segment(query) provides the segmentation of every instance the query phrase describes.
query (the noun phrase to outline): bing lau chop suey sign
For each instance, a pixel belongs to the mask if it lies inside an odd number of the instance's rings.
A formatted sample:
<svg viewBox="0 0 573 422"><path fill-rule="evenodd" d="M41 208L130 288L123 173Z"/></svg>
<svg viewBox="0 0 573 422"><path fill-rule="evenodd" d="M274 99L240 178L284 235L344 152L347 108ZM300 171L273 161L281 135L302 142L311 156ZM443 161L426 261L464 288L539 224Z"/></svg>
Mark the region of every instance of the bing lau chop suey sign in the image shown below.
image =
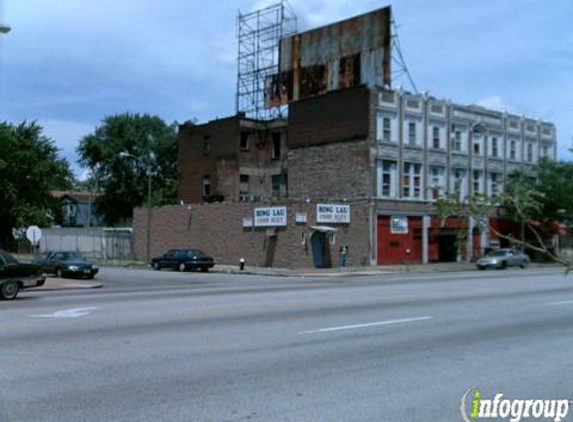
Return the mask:
<svg viewBox="0 0 573 422"><path fill-rule="evenodd" d="M254 209L254 227L266 227L287 226L287 207L282 207L263 207Z"/></svg>
<svg viewBox="0 0 573 422"><path fill-rule="evenodd" d="M350 223L350 205L325 204L317 204L317 223Z"/></svg>

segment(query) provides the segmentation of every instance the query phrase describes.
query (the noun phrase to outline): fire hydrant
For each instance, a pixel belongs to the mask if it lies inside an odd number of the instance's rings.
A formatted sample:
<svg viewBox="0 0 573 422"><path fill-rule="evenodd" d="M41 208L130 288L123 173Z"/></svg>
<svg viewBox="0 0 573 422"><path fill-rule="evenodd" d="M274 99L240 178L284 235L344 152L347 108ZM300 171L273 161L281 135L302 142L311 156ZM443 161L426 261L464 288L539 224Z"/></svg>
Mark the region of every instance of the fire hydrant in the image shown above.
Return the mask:
<svg viewBox="0 0 573 422"><path fill-rule="evenodd" d="M244 258L240 258L239 265L241 271L244 270L245 264L245 260Z"/></svg>

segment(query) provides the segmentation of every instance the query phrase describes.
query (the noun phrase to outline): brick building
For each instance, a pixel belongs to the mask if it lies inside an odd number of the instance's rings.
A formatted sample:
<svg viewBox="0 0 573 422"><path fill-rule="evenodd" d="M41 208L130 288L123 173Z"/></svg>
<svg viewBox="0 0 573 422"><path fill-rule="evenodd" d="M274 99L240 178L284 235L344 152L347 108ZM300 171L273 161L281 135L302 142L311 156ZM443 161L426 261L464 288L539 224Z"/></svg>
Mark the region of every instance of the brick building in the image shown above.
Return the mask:
<svg viewBox="0 0 573 422"><path fill-rule="evenodd" d="M191 204L188 227L182 229L174 219L175 232L168 227L172 214L184 213L184 209L153 209L154 254L179 245L201 246L217 255L221 262L235 263L241 254L260 265L327 266L337 263L336 253L342 244L350 246L350 265L451 261L471 258L481 254L491 241L471 220L451 219L445 227L439 227L433 201L450 191L463 198L477 192L491 195L501 190L512 172L533 173L540 158L556 159L556 132L552 123L475 106L460 105L425 94L416 95L400 90L389 90L391 75L391 12L390 7L281 39L278 73L263 81L268 105L288 105L288 118L254 119L242 114L198 125L184 124L179 129L179 197L183 204ZM145 256L141 233L145 223L140 211L136 212L135 248L138 256ZM516 234L515 226L493 217L491 223L504 232ZM457 243L462 232L468 243L462 247Z"/></svg>
<svg viewBox="0 0 573 422"><path fill-rule="evenodd" d="M493 194L502 188L509 175L518 170L533 172L540 158L556 159L555 127L550 123L473 106L464 106L425 95L360 86L336 91L291 103L288 121L257 122L240 115L199 125L182 125L180 131L180 199L201 214L199 226L192 236L180 241L166 227L153 229L158 238L154 245L201 245L231 264L244 254L259 265L326 266L337 263L337 250L342 243L350 245L352 265L452 261L480 255L489 244L488 234L477 231L472 221L451 220L445 227L439 227L433 204L436 198L457 188L461 197L476 192ZM286 206L287 223L275 230L246 224L255 208ZM319 204L347 206L352 217L348 222L335 222L326 225L317 219ZM460 230L468 232L467 249L461 254L454 246ZM508 234L517 229L503 221L491 221ZM194 205L214 200L221 203L214 205ZM309 243L304 248L301 242L304 233ZM159 213L157 221L171 221ZM313 246L313 238L319 238L321 246ZM153 253L159 253L165 248L155 246ZM307 216L298 223L297 213ZM185 230L175 230L180 236Z"/></svg>

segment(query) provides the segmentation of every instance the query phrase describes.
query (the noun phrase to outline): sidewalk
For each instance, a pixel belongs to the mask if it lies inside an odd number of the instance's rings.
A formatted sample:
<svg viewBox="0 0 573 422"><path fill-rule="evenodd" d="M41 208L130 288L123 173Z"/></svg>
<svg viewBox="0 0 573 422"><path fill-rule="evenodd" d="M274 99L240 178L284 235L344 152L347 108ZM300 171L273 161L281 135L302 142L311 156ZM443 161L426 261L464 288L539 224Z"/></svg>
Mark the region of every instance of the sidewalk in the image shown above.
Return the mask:
<svg viewBox="0 0 573 422"><path fill-rule="evenodd" d="M92 280L73 279L59 278L54 278L48 277L43 286L26 289L26 291L49 291L60 290L83 289L88 289L101 288L102 284L96 281Z"/></svg>
<svg viewBox="0 0 573 422"><path fill-rule="evenodd" d="M456 272L457 271L472 271L476 270L475 264L471 263L441 263L437 264L389 265L373 266L351 267L338 268L338 267L318 269L319 268L286 268L246 266L242 272L238 265L234 266L230 265L217 265L210 271L221 273L258 275L300 277L339 277L370 276L387 274L410 273Z"/></svg>

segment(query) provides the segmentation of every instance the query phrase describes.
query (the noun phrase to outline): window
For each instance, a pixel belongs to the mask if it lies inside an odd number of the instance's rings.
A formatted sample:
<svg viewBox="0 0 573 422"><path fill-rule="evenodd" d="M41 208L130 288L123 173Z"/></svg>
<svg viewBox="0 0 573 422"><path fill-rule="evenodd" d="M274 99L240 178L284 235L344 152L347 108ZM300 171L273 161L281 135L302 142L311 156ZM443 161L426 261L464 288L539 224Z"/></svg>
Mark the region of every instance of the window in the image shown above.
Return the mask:
<svg viewBox="0 0 573 422"><path fill-rule="evenodd" d="M491 173L490 176L490 184L491 182L490 188L490 192L491 196L497 195L499 192L499 190L500 174L496 173Z"/></svg>
<svg viewBox="0 0 573 422"><path fill-rule="evenodd" d="M210 175L204 175L202 185L203 183L203 196L205 197L209 197L211 194L211 186Z"/></svg>
<svg viewBox="0 0 573 422"><path fill-rule="evenodd" d="M415 122L409 122L408 125L408 143L411 145L416 145L417 143L417 126Z"/></svg>
<svg viewBox="0 0 573 422"><path fill-rule="evenodd" d="M542 155L545 159L546 158L549 156L549 148L547 144L544 144L542 147Z"/></svg>
<svg viewBox="0 0 573 422"><path fill-rule="evenodd" d="M462 151L462 134L461 130L457 129L454 129L454 134L452 138L452 146L451 146L453 151Z"/></svg>
<svg viewBox="0 0 573 422"><path fill-rule="evenodd" d="M249 175L244 174L240 174L239 181L239 191L240 195L247 195L249 192Z"/></svg>
<svg viewBox="0 0 573 422"><path fill-rule="evenodd" d="M279 132L274 132L272 135L272 159L276 160L280 159L281 155L281 133Z"/></svg>
<svg viewBox="0 0 573 422"><path fill-rule="evenodd" d="M240 149L243 150L248 150L249 148L249 132L241 132L240 135Z"/></svg>
<svg viewBox="0 0 573 422"><path fill-rule="evenodd" d="M467 170L458 168L454 168L451 172L450 188L452 193L456 193L460 199L464 199L467 195L467 187L466 178Z"/></svg>
<svg viewBox="0 0 573 422"><path fill-rule="evenodd" d="M496 137L492 137L491 144L492 148L491 149L491 157L497 158L499 153L498 148L498 138Z"/></svg>
<svg viewBox="0 0 573 422"><path fill-rule="evenodd" d="M421 198L421 164L413 163L409 163L404 163L403 184L403 198Z"/></svg>
<svg viewBox="0 0 573 422"><path fill-rule="evenodd" d="M384 117L383 120L383 138L382 138L384 142L391 142L391 119L388 117Z"/></svg>
<svg viewBox="0 0 573 422"><path fill-rule="evenodd" d="M209 154L211 150L211 139L209 135L205 135L203 138L203 154Z"/></svg>
<svg viewBox="0 0 573 422"><path fill-rule="evenodd" d="M434 166L430 166L430 193L431 199L438 199L442 194L445 187L444 179L445 169L444 167Z"/></svg>
<svg viewBox="0 0 573 422"><path fill-rule="evenodd" d="M515 140L511 140L510 143L510 151L509 155L511 160L516 160L517 156L517 144Z"/></svg>
<svg viewBox="0 0 573 422"><path fill-rule="evenodd" d="M474 140L473 150L474 154L479 155L481 154L480 150L481 142L478 140Z"/></svg>
<svg viewBox="0 0 573 422"><path fill-rule="evenodd" d="M271 177L272 191L272 197L275 198L280 198L281 184L282 179L281 175L272 175Z"/></svg>
<svg viewBox="0 0 573 422"><path fill-rule="evenodd" d="M533 162L533 145L532 143L528 143L527 146L527 162Z"/></svg>
<svg viewBox="0 0 573 422"><path fill-rule="evenodd" d="M397 195L397 164L395 161L383 160L379 160L377 165L378 177L377 176L378 182L378 197L390 197L395 198Z"/></svg>
<svg viewBox="0 0 573 422"><path fill-rule="evenodd" d="M379 111L377 115L377 138L378 142L392 142L391 117L385 116L384 113Z"/></svg>
<svg viewBox="0 0 573 422"><path fill-rule="evenodd" d="M432 146L434 149L438 149L441 148L440 141L440 128L437 126L433 126L432 129Z"/></svg>
<svg viewBox="0 0 573 422"><path fill-rule="evenodd" d="M473 193L483 193L483 187L482 180L483 172L480 170L474 170L473 173Z"/></svg>

